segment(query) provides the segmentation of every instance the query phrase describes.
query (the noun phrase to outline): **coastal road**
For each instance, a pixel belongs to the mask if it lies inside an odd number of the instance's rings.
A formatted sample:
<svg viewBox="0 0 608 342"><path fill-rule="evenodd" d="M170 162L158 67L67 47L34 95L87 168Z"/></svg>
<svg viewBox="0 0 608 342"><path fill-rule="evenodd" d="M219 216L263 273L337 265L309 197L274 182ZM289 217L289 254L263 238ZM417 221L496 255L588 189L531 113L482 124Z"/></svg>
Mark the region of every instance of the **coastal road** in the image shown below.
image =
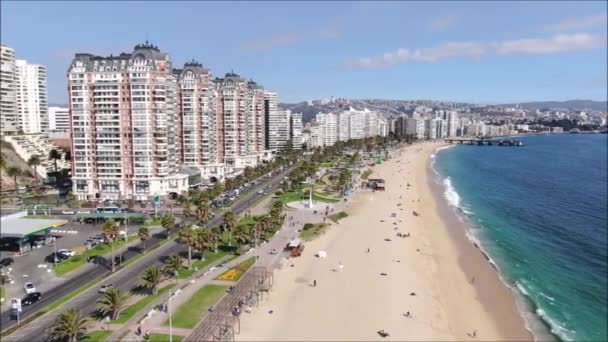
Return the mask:
<svg viewBox="0 0 608 342"><path fill-rule="evenodd" d="M177 254L186 250L185 246L172 241L156 249L145 254L141 259L109 276L103 283L111 283L122 291L128 291L139 282L139 275L148 267L162 264L162 256ZM111 273L105 266L100 265L92 270L43 295L43 299L30 307L24 307L23 319L33 314L55 300L59 299L73 291L95 279L103 277ZM45 331L51 324L60 312L60 310L55 310L37 319L32 323L3 338L3 341L44 341L46 336ZM259 194L256 190L263 190L270 193L279 187L282 180L292 169L288 168L271 178L263 181L250 191L244 194L237 199L231 208L232 212L239 213L243 212L265 195ZM83 314L89 314L95 311L95 302L99 297L98 286L94 286L74 298L66 305L65 309L73 307L78 308ZM7 315L1 316L2 330L6 329L17 323ZM137 251L131 250L124 254L125 260L141 254ZM218 215L208 224L211 226L219 224L222 216ZM163 239L159 236L156 241L148 241L149 247Z"/></svg>

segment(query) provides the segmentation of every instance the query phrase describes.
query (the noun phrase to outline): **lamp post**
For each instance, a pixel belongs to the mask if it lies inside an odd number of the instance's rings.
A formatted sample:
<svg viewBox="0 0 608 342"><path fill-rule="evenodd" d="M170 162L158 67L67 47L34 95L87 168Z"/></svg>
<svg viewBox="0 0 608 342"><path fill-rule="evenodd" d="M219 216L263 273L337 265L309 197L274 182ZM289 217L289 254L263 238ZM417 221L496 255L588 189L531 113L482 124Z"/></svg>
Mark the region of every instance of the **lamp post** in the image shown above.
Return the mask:
<svg viewBox="0 0 608 342"><path fill-rule="evenodd" d="M125 242L129 241L128 240L128 217L126 216L122 217L124 218L125 224Z"/></svg>
<svg viewBox="0 0 608 342"><path fill-rule="evenodd" d="M169 316L169 342L173 342L172 339L172 318L170 305L171 301L171 292L170 292L168 300L167 309Z"/></svg>
<svg viewBox="0 0 608 342"><path fill-rule="evenodd" d="M57 240L55 237L53 243L54 251L53 260L54 264L54 268L56 268L57 264L57 247L56 249Z"/></svg>

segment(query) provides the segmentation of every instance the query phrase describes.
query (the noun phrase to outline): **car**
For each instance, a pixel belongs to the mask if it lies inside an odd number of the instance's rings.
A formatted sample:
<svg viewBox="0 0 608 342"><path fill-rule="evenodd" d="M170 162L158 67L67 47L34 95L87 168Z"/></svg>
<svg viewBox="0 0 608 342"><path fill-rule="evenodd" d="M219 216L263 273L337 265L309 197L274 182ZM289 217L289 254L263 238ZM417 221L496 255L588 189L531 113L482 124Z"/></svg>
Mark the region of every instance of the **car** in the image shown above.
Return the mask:
<svg viewBox="0 0 608 342"><path fill-rule="evenodd" d="M73 251L66 249L61 249L56 252L59 254L66 255L70 257L75 255L76 253Z"/></svg>
<svg viewBox="0 0 608 342"><path fill-rule="evenodd" d="M11 258L5 258L1 260L0 261L0 268L3 268L11 266L14 262L15 261Z"/></svg>
<svg viewBox="0 0 608 342"><path fill-rule="evenodd" d="M98 293L104 293L110 289L113 288L113 284L106 284L102 285L98 291Z"/></svg>
<svg viewBox="0 0 608 342"><path fill-rule="evenodd" d="M76 213L81 214L89 214L92 212L88 210L80 210Z"/></svg>
<svg viewBox="0 0 608 342"><path fill-rule="evenodd" d="M39 292L31 292L33 293L29 293L21 300L21 304L24 306L31 305L40 300L41 298L41 293Z"/></svg>
<svg viewBox="0 0 608 342"><path fill-rule="evenodd" d="M258 194L262 194L265 192L261 189L257 191Z"/></svg>
<svg viewBox="0 0 608 342"><path fill-rule="evenodd" d="M24 284L24 289L27 294L35 293L36 291L36 289L33 283L32 282L28 282Z"/></svg>
<svg viewBox="0 0 608 342"><path fill-rule="evenodd" d="M69 258L69 256L64 254L60 254L59 252L57 253L52 253L46 257L45 256L45 261L49 263L59 262Z"/></svg>
<svg viewBox="0 0 608 342"><path fill-rule="evenodd" d="M73 215L76 213L73 211L69 210L66 210L62 211L62 214L65 215Z"/></svg>

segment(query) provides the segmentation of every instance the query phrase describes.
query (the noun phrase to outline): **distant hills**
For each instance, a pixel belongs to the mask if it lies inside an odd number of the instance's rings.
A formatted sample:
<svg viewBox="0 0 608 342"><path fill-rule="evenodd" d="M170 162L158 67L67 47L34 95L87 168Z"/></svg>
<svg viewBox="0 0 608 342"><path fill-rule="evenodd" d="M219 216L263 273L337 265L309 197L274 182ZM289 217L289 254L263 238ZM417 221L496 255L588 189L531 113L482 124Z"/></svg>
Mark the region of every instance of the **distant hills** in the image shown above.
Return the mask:
<svg viewBox="0 0 608 342"><path fill-rule="evenodd" d="M608 102L604 101L582 100L574 99L576 100L558 101L542 101L519 103L519 107L526 109L541 109L545 108L556 109L566 109L579 110L583 111L585 110L608 111ZM517 104L503 104L502 106L514 107Z"/></svg>

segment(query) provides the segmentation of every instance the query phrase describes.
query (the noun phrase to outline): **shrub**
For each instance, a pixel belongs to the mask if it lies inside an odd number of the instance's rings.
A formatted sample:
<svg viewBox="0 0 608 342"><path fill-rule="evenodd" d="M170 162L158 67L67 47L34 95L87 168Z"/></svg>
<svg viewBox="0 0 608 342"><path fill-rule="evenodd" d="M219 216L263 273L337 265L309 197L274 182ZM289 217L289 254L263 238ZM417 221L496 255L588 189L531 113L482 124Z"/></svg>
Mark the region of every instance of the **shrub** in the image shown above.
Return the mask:
<svg viewBox="0 0 608 342"><path fill-rule="evenodd" d="M70 259L71 262L81 262L83 259L81 255L77 255L71 258Z"/></svg>
<svg viewBox="0 0 608 342"><path fill-rule="evenodd" d="M279 196L283 194L284 193L280 190L279 190L275 192L275 195Z"/></svg>
<svg viewBox="0 0 608 342"><path fill-rule="evenodd" d="M311 223L307 223L303 226L303 230L307 230L314 227L315 225Z"/></svg>

